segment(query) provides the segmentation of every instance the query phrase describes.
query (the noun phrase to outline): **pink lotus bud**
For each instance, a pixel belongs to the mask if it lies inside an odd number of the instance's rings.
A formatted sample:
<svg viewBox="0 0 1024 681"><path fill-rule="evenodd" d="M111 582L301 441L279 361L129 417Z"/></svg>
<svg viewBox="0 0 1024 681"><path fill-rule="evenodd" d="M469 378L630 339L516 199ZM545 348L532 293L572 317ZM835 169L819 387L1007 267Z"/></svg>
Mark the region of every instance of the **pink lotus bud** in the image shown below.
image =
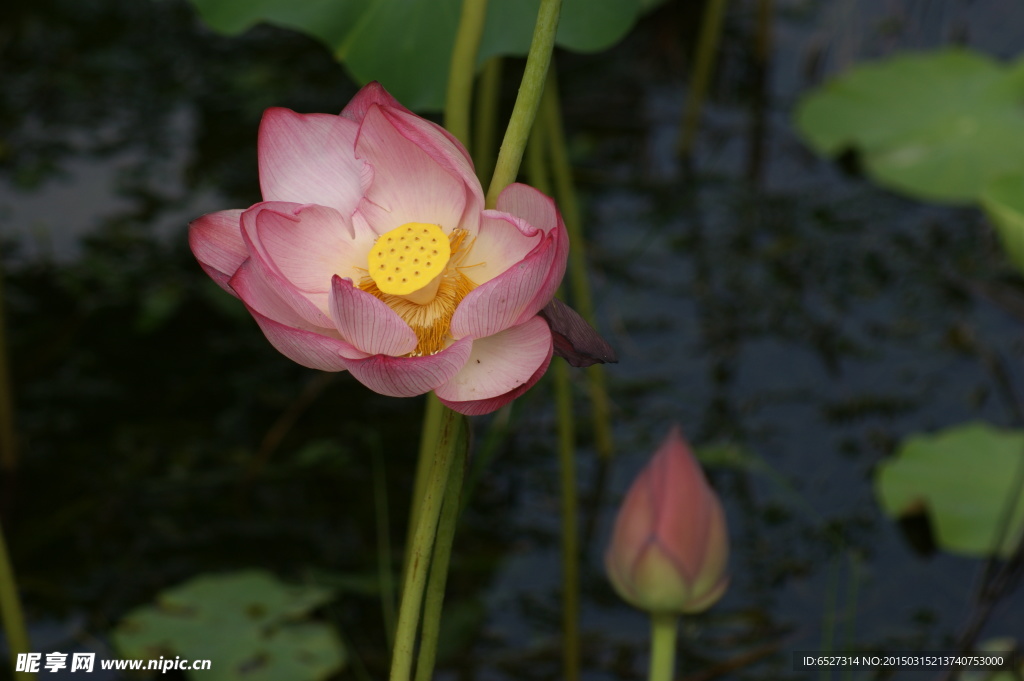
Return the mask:
<svg viewBox="0 0 1024 681"><path fill-rule="evenodd" d="M652 459L639 475L629 490L617 516L611 541L605 556L606 571L614 587L621 597L634 606L653 613L692 613L705 610L722 596L727 586L728 534L721 502L709 485L678 426L674 426Z"/></svg>

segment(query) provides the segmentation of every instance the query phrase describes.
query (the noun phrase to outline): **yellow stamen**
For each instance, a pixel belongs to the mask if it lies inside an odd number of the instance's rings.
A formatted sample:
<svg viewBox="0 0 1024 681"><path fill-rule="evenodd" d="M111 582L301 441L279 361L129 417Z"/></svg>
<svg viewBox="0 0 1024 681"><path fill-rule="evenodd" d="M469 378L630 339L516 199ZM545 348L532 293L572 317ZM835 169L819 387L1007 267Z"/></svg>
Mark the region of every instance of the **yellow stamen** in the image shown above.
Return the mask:
<svg viewBox="0 0 1024 681"><path fill-rule="evenodd" d="M448 239L439 226L425 223L406 223L380 236L368 255L369 273L381 292L393 295L411 295L433 284L436 290L435 278L446 270L451 254L451 247ZM431 290L428 295L420 297L427 301L434 296Z"/></svg>
<svg viewBox="0 0 1024 681"><path fill-rule="evenodd" d="M359 288L378 298L390 306L415 332L419 342L411 356L431 355L444 349L453 340L449 332L452 315L463 298L477 286L462 271L462 261L469 252L472 242L467 242L468 232L458 228L446 236L437 226L418 223L408 223L379 237L370 254L368 272L359 283ZM387 274L380 278L374 276L375 271L380 271L380 261L374 259L374 253L384 244L383 249L389 257L392 245L409 243L408 236L424 236L422 227L432 227L441 236L436 243L428 241L432 264L435 246L439 256L444 255L443 265L417 288L408 293L397 293L387 286ZM404 268L411 256L406 255L406 260L399 261L398 266ZM406 241L397 241L402 236L407 237ZM411 234L406 228L411 226L414 230ZM421 280L426 277L421 268ZM395 241L386 242L390 235ZM396 258L399 246L395 245Z"/></svg>

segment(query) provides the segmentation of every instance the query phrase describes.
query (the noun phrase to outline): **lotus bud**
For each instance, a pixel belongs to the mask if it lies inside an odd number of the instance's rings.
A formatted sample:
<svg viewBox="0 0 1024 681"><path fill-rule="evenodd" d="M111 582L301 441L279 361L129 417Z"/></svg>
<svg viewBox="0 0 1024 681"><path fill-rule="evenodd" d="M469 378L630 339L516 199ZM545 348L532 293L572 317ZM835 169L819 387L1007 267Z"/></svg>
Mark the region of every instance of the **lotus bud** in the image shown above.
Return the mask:
<svg viewBox="0 0 1024 681"><path fill-rule="evenodd" d="M615 522L612 538L605 556L606 571L615 589L622 598L636 607L652 613L693 613L705 610L722 596L727 586L728 532L721 502L707 481L679 428L675 426L628 491Z"/></svg>

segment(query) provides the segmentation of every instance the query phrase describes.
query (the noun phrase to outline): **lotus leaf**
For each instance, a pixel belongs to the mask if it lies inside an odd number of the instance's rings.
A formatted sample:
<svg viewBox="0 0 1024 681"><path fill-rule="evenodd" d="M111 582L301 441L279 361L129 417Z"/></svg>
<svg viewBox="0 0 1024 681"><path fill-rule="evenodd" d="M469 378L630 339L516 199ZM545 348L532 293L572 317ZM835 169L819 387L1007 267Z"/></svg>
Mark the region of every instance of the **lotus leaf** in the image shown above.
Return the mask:
<svg viewBox="0 0 1024 681"><path fill-rule="evenodd" d="M836 156L849 149L857 151L867 172L882 185L918 198L959 204L976 200L987 182L1002 174L1024 170L1024 59L1007 66L979 53L961 49L948 49L931 53L903 54L855 68L808 95L797 105L796 126L811 146L822 155Z"/></svg>
<svg viewBox="0 0 1024 681"><path fill-rule="evenodd" d="M935 434L911 436L901 445L894 458L881 465L875 480L876 492L886 513L895 518L925 510L930 519L939 546L949 552L972 556L985 556L995 553L1003 557L1010 555L1024 536L1024 497L1020 494L1024 475L1024 431L998 429L984 423L971 423L950 428Z"/></svg>
<svg viewBox="0 0 1024 681"><path fill-rule="evenodd" d="M327 45L359 83L379 80L403 105L416 110L440 110L443 105L452 51L462 0L251 0L192 0L204 21L216 31L229 35L237 34L262 21L306 32ZM556 40L559 46L581 53L603 50L620 40L633 25L639 13L655 6L660 0L564 0ZM479 55L480 62L494 55L525 55L529 48L540 0L490 0Z"/></svg>
<svg viewBox="0 0 1024 681"><path fill-rule="evenodd" d="M212 663L209 670L187 671L191 678L204 681L258 681L287 678L297 681L325 679L345 664L344 651L333 630L323 623L301 621L310 611L331 598L331 591L317 587L285 585L266 572L253 570L221 575L204 575L158 594L155 605L142 607L128 614L119 624L112 637L123 658L151 660L176 656L191 660L209 659Z"/></svg>
<svg viewBox="0 0 1024 681"><path fill-rule="evenodd" d="M1012 262L1019 270L1024 271L1024 172L997 178L988 184L981 194L980 201L982 206L999 233L1004 247Z"/></svg>

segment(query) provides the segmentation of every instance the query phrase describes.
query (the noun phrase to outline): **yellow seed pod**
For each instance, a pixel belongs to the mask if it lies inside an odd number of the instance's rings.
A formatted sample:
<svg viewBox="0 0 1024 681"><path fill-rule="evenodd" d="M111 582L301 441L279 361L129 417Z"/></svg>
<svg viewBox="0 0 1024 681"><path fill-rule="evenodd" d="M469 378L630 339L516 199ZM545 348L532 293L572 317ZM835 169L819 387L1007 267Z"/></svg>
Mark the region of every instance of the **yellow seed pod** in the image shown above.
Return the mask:
<svg viewBox="0 0 1024 681"><path fill-rule="evenodd" d="M368 262L369 273L381 292L396 295L409 295L431 283L433 279L443 272L451 256L451 248L448 238L438 225L422 223L406 223L381 235L369 253Z"/></svg>

